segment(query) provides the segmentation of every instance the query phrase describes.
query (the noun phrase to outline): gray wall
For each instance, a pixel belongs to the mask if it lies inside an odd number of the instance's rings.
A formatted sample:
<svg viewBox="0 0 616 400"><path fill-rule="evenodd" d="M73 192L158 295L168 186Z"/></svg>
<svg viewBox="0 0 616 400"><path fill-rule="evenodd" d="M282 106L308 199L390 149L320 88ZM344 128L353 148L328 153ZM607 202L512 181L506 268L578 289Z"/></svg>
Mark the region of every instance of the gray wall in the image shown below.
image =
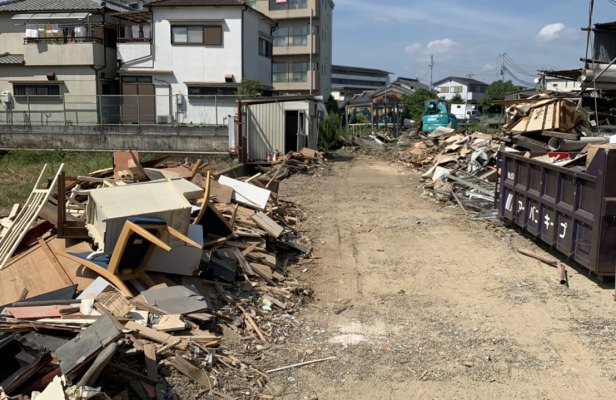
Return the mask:
<svg viewBox="0 0 616 400"><path fill-rule="evenodd" d="M185 152L197 153L204 152L228 152L228 138L227 127L215 128L191 128L153 127L143 128L127 126L100 129L96 127L17 127L0 126L0 148L5 149L30 148L47 149L111 151L128 149L141 151Z"/></svg>

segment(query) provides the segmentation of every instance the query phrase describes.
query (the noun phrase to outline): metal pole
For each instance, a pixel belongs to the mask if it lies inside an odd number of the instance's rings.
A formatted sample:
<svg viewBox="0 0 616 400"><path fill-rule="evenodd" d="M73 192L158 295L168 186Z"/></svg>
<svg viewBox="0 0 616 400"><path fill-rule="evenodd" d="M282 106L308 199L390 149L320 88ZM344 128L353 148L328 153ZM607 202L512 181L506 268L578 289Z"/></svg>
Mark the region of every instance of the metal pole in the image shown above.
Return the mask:
<svg viewBox="0 0 616 400"><path fill-rule="evenodd" d="M309 29L308 36L310 39L309 66L308 64L309 84L309 94L312 95L313 85L313 81L314 79L312 75L313 74L312 63L312 56L314 44L313 29L312 24L313 26L313 10L311 7L310 11L309 24Z"/></svg>
<svg viewBox="0 0 616 400"><path fill-rule="evenodd" d="M27 94L27 105L28 115L27 126L30 126L31 124L31 112L30 107L29 94Z"/></svg>
<svg viewBox="0 0 616 400"><path fill-rule="evenodd" d="M65 127L69 126L68 125L67 117L66 112L66 95L64 94L62 95L63 115L65 123Z"/></svg>
<svg viewBox="0 0 616 400"><path fill-rule="evenodd" d="M139 95L135 95L137 99L137 124L139 125L141 124L140 117L140 97Z"/></svg>
<svg viewBox="0 0 616 400"><path fill-rule="evenodd" d="M103 104L102 106L103 100L103 96L101 95L97 95L96 98L97 98L96 101L97 107L99 110L99 127L101 127L102 129L103 121Z"/></svg>
<svg viewBox="0 0 616 400"><path fill-rule="evenodd" d="M433 76L434 58L432 54L430 57L430 64L429 66L430 70L430 92L434 91L433 90Z"/></svg>

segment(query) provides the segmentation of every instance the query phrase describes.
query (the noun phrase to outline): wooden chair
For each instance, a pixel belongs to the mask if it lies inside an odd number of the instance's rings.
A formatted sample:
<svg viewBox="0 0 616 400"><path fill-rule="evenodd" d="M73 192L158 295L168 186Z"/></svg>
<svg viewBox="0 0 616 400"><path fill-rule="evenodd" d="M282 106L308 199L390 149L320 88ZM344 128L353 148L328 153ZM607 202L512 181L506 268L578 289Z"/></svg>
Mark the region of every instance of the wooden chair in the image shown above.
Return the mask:
<svg viewBox="0 0 616 400"><path fill-rule="evenodd" d="M95 272L107 280L128 296L132 296L132 292L123 281L130 280L140 280L148 287L155 284L147 274L146 269L150 258L156 246L170 252L171 247L160 239L164 232L181 240L190 245L200 249L201 245L175 229L167 225L165 221L157 218L151 218L131 217L125 222L115 247L111 253L77 253L57 252L58 255L74 261Z"/></svg>

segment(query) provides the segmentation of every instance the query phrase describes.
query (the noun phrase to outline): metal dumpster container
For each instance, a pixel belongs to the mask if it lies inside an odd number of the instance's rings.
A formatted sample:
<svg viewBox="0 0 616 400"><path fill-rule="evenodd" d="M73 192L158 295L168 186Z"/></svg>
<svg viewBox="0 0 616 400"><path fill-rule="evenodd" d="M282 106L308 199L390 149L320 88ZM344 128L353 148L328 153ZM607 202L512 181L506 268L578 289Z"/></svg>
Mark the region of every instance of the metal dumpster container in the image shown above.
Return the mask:
<svg viewBox="0 0 616 400"><path fill-rule="evenodd" d="M499 216L502 220L515 224L599 276L614 276L616 263L616 149L604 148L600 147L585 168L566 168L527 158L519 153L499 152L498 162L501 173L497 189L496 204Z"/></svg>

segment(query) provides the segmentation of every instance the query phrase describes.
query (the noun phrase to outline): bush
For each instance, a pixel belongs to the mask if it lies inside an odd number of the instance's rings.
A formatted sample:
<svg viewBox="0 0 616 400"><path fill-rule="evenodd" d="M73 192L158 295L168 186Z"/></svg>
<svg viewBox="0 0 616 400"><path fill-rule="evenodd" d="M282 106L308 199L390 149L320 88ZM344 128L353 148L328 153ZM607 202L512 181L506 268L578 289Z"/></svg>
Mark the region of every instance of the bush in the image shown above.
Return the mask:
<svg viewBox="0 0 616 400"><path fill-rule="evenodd" d="M346 131L343 129L342 122L340 115L336 113L328 113L325 119L321 125L319 131L319 147L323 150L328 150L333 143L338 139L346 136Z"/></svg>

